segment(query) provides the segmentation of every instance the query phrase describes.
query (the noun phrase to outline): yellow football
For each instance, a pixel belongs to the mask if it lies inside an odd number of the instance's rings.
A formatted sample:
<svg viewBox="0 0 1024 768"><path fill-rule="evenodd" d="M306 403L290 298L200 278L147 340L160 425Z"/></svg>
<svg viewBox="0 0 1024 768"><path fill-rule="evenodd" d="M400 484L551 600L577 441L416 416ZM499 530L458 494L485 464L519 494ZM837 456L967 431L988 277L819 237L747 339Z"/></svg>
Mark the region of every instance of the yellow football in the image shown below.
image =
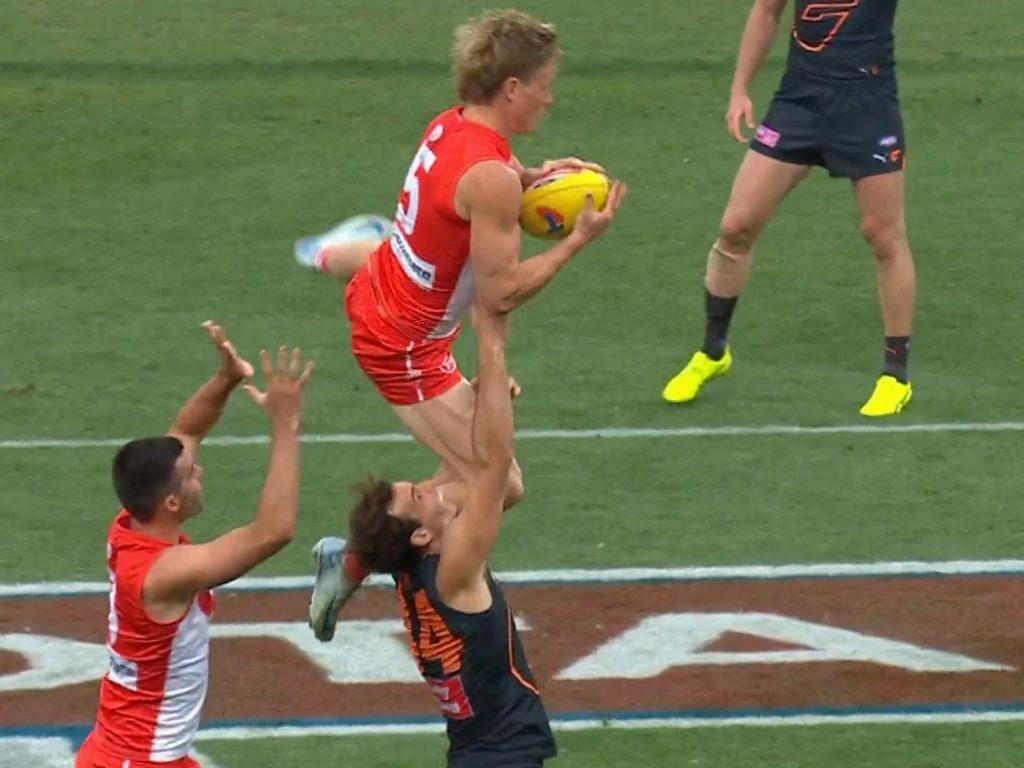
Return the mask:
<svg viewBox="0 0 1024 768"><path fill-rule="evenodd" d="M601 211L606 203L610 187L609 179L603 174L590 170L558 170L538 179L524 191L520 214L521 227L529 234L542 239L561 239L570 234L580 213L585 209L587 194L592 195L595 208Z"/></svg>

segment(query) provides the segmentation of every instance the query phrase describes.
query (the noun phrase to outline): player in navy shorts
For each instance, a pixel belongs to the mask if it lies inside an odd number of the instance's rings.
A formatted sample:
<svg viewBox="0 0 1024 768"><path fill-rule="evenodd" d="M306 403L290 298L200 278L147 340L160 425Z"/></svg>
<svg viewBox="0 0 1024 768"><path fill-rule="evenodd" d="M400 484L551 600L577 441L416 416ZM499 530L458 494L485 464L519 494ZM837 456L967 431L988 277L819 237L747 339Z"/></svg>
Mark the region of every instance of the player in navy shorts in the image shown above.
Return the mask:
<svg viewBox="0 0 1024 768"><path fill-rule="evenodd" d="M708 381L728 373L734 362L727 335L734 310L748 278L755 243L783 199L818 165L833 177L851 179L860 213L862 234L874 251L885 340L883 366L872 393L859 412L865 416L880 417L900 413L912 397L908 360L916 286L915 272L904 219L904 170L906 166L906 142L898 96L893 33L897 0L834 0L830 2L795 1L787 65L779 87L739 169L722 219L720 234L709 255L705 279L705 340L684 369L666 384L662 397L673 404L692 401ZM754 0L741 44L727 117L729 130L737 140L745 143L741 122L754 129L754 109L747 90L776 35L787 0ZM800 361L793 361L793 378L800 377Z"/></svg>
<svg viewBox="0 0 1024 768"><path fill-rule="evenodd" d="M478 344L478 389L472 423L473 462L465 478L440 486L372 479L363 485L349 521L350 540L328 536L317 543L319 567L311 605L332 603L322 595L340 595L338 572L343 552L355 553L370 571L392 576L412 655L447 724L448 768L539 768L558 751L536 679L529 666L509 602L486 565L502 525L505 488L514 448L513 411L505 353L510 316L488 313L479 307L473 315ZM322 641L332 639L335 624L327 632L316 632ZM314 631L324 625L313 622Z"/></svg>

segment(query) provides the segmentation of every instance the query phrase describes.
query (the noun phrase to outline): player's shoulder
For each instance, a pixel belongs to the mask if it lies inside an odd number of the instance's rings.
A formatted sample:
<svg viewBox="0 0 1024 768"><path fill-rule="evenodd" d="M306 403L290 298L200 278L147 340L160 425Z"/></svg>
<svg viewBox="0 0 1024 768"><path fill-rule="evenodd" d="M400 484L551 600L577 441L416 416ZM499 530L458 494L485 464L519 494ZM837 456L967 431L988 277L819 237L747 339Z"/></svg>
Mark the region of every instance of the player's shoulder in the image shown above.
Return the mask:
<svg viewBox="0 0 1024 768"><path fill-rule="evenodd" d="M423 135L423 142L432 145L438 152L455 157L464 156L468 158L480 156L493 156L509 162L512 156L511 147L506 138L493 129L479 122L466 118L463 106L454 106L439 114L428 123Z"/></svg>
<svg viewBox="0 0 1024 768"><path fill-rule="evenodd" d="M130 530L131 515L126 509L122 508L115 516L112 520L108 530L111 537L115 535L119 535L122 530Z"/></svg>
<svg viewBox="0 0 1024 768"><path fill-rule="evenodd" d="M132 526L132 515L126 510L122 509L114 518L109 525L107 536L107 556L108 564L113 565L114 561L123 563L126 558L125 553L130 552L139 548L140 538Z"/></svg>
<svg viewBox="0 0 1024 768"><path fill-rule="evenodd" d="M457 106L452 106L435 115L427 124L422 137L424 142L433 142L438 140L442 135L446 134L450 135L456 131L462 121L461 120L460 108Z"/></svg>
<svg viewBox="0 0 1024 768"><path fill-rule="evenodd" d="M521 180L516 170L507 163L498 158L483 158L468 166L459 181L459 195L472 207L481 207L514 210L517 216L522 196L522 187Z"/></svg>

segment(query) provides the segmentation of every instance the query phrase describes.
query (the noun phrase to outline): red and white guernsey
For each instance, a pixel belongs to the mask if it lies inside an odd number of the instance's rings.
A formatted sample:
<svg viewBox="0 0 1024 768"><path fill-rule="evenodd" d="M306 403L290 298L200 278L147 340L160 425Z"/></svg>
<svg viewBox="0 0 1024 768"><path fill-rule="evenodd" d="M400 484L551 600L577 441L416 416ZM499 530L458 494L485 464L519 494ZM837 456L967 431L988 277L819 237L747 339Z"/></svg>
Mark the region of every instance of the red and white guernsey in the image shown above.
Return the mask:
<svg viewBox="0 0 1024 768"><path fill-rule="evenodd" d="M199 725L208 685L209 627L214 607L213 593L205 590L194 598L182 619L169 623L157 623L146 614L141 593L147 573L162 552L174 545L132 530L130 513L122 510L110 528L107 551L110 588L107 648L111 665L102 682L97 723L87 745L105 757L123 761L123 765L185 761ZM188 543L188 537L181 536L180 543Z"/></svg>
<svg viewBox="0 0 1024 768"><path fill-rule="evenodd" d="M372 254L368 270L380 312L393 328L412 342L444 338L457 332L473 298L474 284L472 269L469 263L470 225L456 212L455 189L466 171L480 162L494 160L510 163L514 155L506 138L487 126L465 119L462 107L455 107L440 114L429 124L407 174L397 209L393 236Z"/></svg>

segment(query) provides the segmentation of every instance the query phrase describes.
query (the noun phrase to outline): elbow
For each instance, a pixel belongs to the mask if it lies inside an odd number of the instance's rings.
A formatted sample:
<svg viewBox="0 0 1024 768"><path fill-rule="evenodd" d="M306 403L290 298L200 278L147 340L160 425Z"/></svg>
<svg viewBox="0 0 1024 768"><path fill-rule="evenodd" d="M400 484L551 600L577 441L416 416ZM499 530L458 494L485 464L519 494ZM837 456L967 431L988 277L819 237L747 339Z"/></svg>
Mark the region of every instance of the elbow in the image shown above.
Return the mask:
<svg viewBox="0 0 1024 768"><path fill-rule="evenodd" d="M296 533L296 526L295 521L280 527L274 532L274 540L278 547L282 548L288 545L294 540Z"/></svg>
<svg viewBox="0 0 1024 768"><path fill-rule="evenodd" d="M271 551L276 552L284 548L294 540L296 533L296 524L294 522L275 525L264 530L261 537L265 546Z"/></svg>
<svg viewBox="0 0 1024 768"><path fill-rule="evenodd" d="M514 287L510 287L499 292L490 292L490 295L482 295L479 300L480 306L483 311L492 315L504 315L509 313L516 309L519 305L518 294Z"/></svg>
<svg viewBox="0 0 1024 768"><path fill-rule="evenodd" d="M500 315L504 315L509 313L518 308L520 303L518 293L514 290L510 290L501 296L494 309L494 313Z"/></svg>
<svg viewBox="0 0 1024 768"><path fill-rule="evenodd" d="M506 440L502 438L492 435L490 439L481 446L474 449L474 459L478 471L494 475L501 473L507 473L510 478L519 471L514 456L514 445L511 439Z"/></svg>
<svg viewBox="0 0 1024 768"><path fill-rule="evenodd" d="M295 534L294 528L289 528L287 529L282 529L278 534L275 540L275 542L279 548L283 548L290 544L294 540Z"/></svg>
<svg viewBox="0 0 1024 768"><path fill-rule="evenodd" d="M495 471L500 470L506 473L509 478L509 484L512 485L513 476L516 474L517 466L514 459L514 448L512 442L509 441L495 446L492 452L492 460ZM521 484L521 474L519 474L519 482L516 484Z"/></svg>
<svg viewBox="0 0 1024 768"><path fill-rule="evenodd" d="M508 510L520 501L525 493L525 489L522 471L517 462L513 459L510 463L504 503L504 509Z"/></svg>

